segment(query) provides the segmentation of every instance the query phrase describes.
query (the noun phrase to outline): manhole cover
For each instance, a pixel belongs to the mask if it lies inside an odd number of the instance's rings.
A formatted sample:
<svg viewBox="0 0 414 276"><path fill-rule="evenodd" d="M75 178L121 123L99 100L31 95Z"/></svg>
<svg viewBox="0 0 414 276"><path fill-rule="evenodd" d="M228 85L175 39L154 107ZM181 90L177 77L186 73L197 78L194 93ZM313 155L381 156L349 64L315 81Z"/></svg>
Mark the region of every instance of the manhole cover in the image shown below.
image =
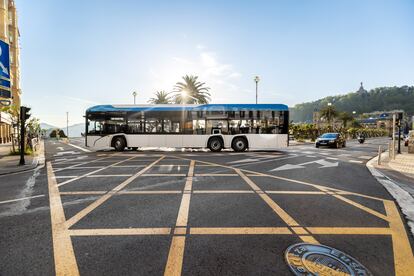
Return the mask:
<svg viewBox="0 0 414 276"><path fill-rule="evenodd" d="M301 276L305 275L308 276L312 275L323 276L343 275L358 276L372 276L371 272L356 260L347 254L336 249L322 245L303 243L291 245L286 251L285 258L292 272L296 275Z"/></svg>

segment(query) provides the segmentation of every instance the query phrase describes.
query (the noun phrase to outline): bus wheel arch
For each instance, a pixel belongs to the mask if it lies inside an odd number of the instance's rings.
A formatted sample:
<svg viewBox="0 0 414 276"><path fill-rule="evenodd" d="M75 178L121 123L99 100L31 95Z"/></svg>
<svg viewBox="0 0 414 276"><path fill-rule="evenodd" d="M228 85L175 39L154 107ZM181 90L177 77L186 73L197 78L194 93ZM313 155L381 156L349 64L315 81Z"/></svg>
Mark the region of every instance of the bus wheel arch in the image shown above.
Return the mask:
<svg viewBox="0 0 414 276"><path fill-rule="evenodd" d="M216 135L218 136L213 136L208 139L207 146L212 152L217 152L221 151L224 147L224 139L220 136Z"/></svg>
<svg viewBox="0 0 414 276"><path fill-rule="evenodd" d="M249 146L248 140L246 136L237 136L233 138L232 141L231 146L232 144L232 149L237 152L242 152L246 151L246 150Z"/></svg>
<svg viewBox="0 0 414 276"><path fill-rule="evenodd" d="M114 136L111 141L111 147L115 148L116 151L122 151L127 147L127 143L125 137L122 135L116 135L118 136Z"/></svg>

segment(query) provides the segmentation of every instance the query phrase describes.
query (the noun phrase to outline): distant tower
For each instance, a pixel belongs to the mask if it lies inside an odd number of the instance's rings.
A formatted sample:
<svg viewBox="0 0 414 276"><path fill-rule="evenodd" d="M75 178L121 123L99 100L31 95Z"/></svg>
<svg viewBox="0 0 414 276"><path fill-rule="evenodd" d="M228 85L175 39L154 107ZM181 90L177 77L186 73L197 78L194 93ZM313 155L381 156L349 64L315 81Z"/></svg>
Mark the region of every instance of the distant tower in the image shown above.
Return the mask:
<svg viewBox="0 0 414 276"><path fill-rule="evenodd" d="M361 82L360 85L360 87L358 91L356 92L360 94L368 93L367 90L366 91L363 87L363 82Z"/></svg>

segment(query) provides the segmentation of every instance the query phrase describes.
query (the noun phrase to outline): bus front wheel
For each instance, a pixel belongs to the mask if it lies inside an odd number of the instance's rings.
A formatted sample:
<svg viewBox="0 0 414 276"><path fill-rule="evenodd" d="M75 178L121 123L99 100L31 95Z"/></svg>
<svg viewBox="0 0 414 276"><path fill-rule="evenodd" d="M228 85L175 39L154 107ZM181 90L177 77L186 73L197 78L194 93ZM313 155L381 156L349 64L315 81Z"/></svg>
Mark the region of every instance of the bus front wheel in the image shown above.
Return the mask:
<svg viewBox="0 0 414 276"><path fill-rule="evenodd" d="M214 138L211 138L208 145L209 149L213 152L218 152L222 150L223 146L222 140L221 139L217 137L212 137Z"/></svg>
<svg viewBox="0 0 414 276"><path fill-rule="evenodd" d="M116 151L124 151L125 147L126 147L126 143L124 139L125 138L120 137L116 137L114 140L113 144Z"/></svg>
<svg viewBox="0 0 414 276"><path fill-rule="evenodd" d="M232 145L233 150L237 152L243 152L247 149L248 145L247 146L247 141L246 139L241 137L238 137L234 139Z"/></svg>

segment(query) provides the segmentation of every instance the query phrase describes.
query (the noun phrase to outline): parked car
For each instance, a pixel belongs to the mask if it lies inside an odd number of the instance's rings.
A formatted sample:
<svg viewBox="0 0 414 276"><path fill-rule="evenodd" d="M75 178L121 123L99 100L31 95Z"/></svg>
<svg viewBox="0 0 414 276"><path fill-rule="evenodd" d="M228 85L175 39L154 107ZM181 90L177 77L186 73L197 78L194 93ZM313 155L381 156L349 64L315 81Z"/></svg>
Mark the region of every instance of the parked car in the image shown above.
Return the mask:
<svg viewBox="0 0 414 276"><path fill-rule="evenodd" d="M318 148L321 146L335 147L336 148L344 147L346 146L346 142L342 135L338 133L326 133L317 138L317 139L315 143L316 148Z"/></svg>

